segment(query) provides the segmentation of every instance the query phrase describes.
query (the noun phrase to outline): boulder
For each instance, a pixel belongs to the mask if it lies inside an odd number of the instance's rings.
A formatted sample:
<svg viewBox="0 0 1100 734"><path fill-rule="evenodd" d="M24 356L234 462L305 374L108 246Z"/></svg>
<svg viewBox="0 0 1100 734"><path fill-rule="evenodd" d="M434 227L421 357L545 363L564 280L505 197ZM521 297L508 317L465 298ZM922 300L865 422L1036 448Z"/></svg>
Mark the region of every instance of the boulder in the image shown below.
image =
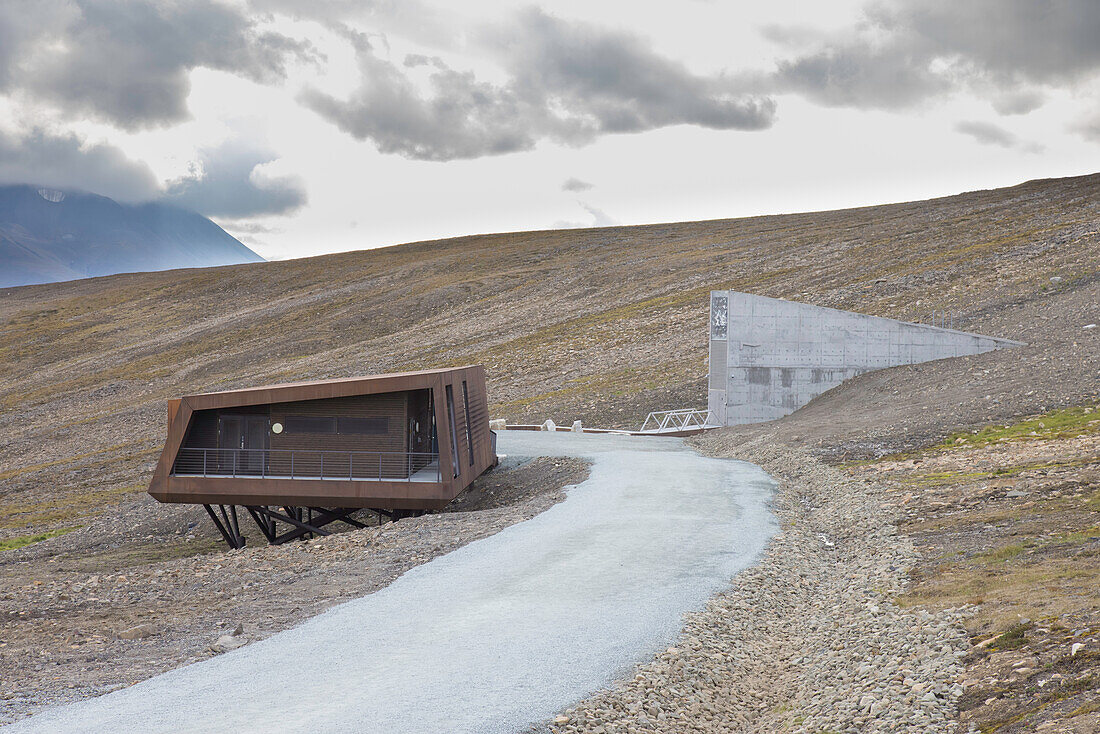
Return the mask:
<svg viewBox="0 0 1100 734"><path fill-rule="evenodd" d="M216 654L227 652L243 646L247 643L247 640L240 636L226 635L222 635L217 640L209 649Z"/></svg>

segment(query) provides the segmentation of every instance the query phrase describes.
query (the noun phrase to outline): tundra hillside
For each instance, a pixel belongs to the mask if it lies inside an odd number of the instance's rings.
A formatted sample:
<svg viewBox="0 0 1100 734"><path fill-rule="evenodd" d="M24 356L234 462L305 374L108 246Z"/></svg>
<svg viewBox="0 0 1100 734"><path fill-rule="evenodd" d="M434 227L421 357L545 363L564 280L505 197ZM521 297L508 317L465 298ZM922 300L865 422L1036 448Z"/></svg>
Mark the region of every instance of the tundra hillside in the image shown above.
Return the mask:
<svg viewBox="0 0 1100 734"><path fill-rule="evenodd" d="M956 428L1084 402L1097 391L1096 330L1081 330L1096 317L1100 243L1099 175L1031 183L937 200L832 212L651 226L485 235L289 261L115 276L0 291L0 477L0 528L8 535L51 530L143 490L164 436L165 400L181 394L276 382L345 376L479 362L489 370L491 413L515 421L582 419L590 425L636 427L649 410L705 405L707 292L722 287L890 317L917 319L933 310L954 312L956 327L1028 341L1029 348L875 374L803 411L802 421L818 417L800 439L843 454L877 454L942 438Z"/></svg>
<svg viewBox="0 0 1100 734"><path fill-rule="evenodd" d="M967 664L971 682L959 704L967 721L986 728L1024 727L1040 709L1068 720L1094 717L1100 702L1077 696L1095 673L1100 623L1094 577L1071 575L1095 562L1097 501L1094 410L1100 377L1100 286L1100 174L925 201L830 212L631 227L483 235L290 261L119 276L0 290L0 540L18 543L85 524L126 504L151 502L144 491L163 438L166 399L182 394L257 384L473 363L487 365L492 414L516 422L583 420L587 425L637 427L649 410L706 405L707 291L727 288L895 318L924 321L932 311L953 313L954 327L1028 342L1026 347L872 373L840 386L776 425L726 430L723 446L763 436L806 450L881 488L923 557L904 603L931 607L971 604L984 609L967 624L975 644L992 639ZM1064 695L1015 671L1025 668L1072 681ZM1044 584L1073 596L1073 605L1043 611ZM1062 663L1068 638L1094 645Z"/></svg>

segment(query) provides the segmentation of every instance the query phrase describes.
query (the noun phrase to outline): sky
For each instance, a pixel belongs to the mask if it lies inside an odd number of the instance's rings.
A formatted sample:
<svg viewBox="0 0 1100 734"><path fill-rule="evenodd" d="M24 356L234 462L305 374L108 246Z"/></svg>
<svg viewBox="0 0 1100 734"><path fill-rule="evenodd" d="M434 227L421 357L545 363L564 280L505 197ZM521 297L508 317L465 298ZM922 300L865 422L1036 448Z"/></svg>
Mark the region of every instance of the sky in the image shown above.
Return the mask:
<svg viewBox="0 0 1100 734"><path fill-rule="evenodd" d="M203 213L270 260L475 233L708 219L828 209L911 200L1100 170L1100 3L1095 0L774 0L764 3L682 0L660 3L560 0L538 4L483 0L452 3L430 0L4 0L0 5L0 182L87 190L123 201L165 201Z"/></svg>

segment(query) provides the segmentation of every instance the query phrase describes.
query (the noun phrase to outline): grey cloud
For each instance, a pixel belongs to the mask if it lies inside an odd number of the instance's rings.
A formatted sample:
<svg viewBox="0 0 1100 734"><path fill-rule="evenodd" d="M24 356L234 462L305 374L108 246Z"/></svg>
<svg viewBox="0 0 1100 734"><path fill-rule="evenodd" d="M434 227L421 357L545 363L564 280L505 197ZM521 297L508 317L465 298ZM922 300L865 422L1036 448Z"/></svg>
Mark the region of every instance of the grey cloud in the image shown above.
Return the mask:
<svg viewBox="0 0 1100 734"><path fill-rule="evenodd" d="M949 82L928 69L926 64L915 53L851 43L844 46L830 48L792 60L779 61L777 79L782 90L795 92L824 105L893 109L912 106L929 97L950 90Z"/></svg>
<svg viewBox="0 0 1100 734"><path fill-rule="evenodd" d="M620 223L601 210L584 202L578 202L580 206L588 212L593 218L593 226L601 227L606 226L614 226Z"/></svg>
<svg viewBox="0 0 1100 734"><path fill-rule="evenodd" d="M616 226L620 223L608 215L603 211L585 202L577 200L577 204L592 216L592 221L586 222L567 220L558 220L553 223L552 228L557 229L570 229L600 227Z"/></svg>
<svg viewBox="0 0 1100 734"><path fill-rule="evenodd" d="M443 69L444 65L440 58L436 56L430 56L419 54L409 54L405 56L403 65L408 68L413 68L421 66L435 66Z"/></svg>
<svg viewBox="0 0 1100 734"><path fill-rule="evenodd" d="M275 160L276 156L265 151L251 148L237 140L232 140L214 149L203 151L200 158L202 170L169 183L165 195L165 201L199 212L204 215L241 219L255 216L291 213L307 203L307 195L301 182L295 178L283 177L276 178L265 176L258 166Z"/></svg>
<svg viewBox="0 0 1100 734"><path fill-rule="evenodd" d="M1035 86L1071 86L1096 76L1100 68L1100 4L1092 0L1066 0L1039 3L1029 0L887 0L867 5L860 21L842 34L813 34L802 27L765 29L765 36L788 47L802 46L801 53L780 61L772 81L780 90L793 91L824 104L889 109L910 106L966 88L990 99L1002 114L1019 114L1036 108L1043 100Z"/></svg>
<svg viewBox="0 0 1100 734"><path fill-rule="evenodd" d="M515 88L523 97L537 99L544 105L556 103L564 105L567 121L579 124L579 136L610 132L631 132L678 124L689 124L718 129L763 129L773 122L774 104L771 100L740 94L731 81L721 76L705 77L693 74L682 64L657 54L646 42L630 34L610 31L583 23L564 21L534 9L522 13L514 26L488 34L487 41L498 49L513 75Z"/></svg>
<svg viewBox="0 0 1100 734"><path fill-rule="evenodd" d="M1025 114L1041 107L1045 100L1045 95L1035 90L1020 90L1005 93L993 98L991 102L994 109L1001 115L1014 115Z"/></svg>
<svg viewBox="0 0 1100 734"><path fill-rule="evenodd" d="M969 136L981 144L993 145L1005 148L1016 149L1031 153L1038 153L1043 151L1043 147L1037 144L1023 141L1011 132L995 124L982 121L961 121L954 126L956 131Z"/></svg>
<svg viewBox="0 0 1100 734"><path fill-rule="evenodd" d="M940 57L959 56L962 64L974 73L986 75L1003 82L1067 83L1094 74L1100 66L1100 5L1093 0L1058 0L1054 2L1036 2L1032 0L906 0L887 7L883 17L902 33L921 39L931 52Z"/></svg>
<svg viewBox="0 0 1100 734"><path fill-rule="evenodd" d="M346 132L359 139L371 139L382 153L395 153L416 159L441 161L512 152L532 148L537 138L530 122L542 116L542 110L519 98L510 90L477 81L473 74L438 67L429 75L430 93L426 97L395 65L376 57L369 51L360 51L362 83L349 100L341 101L315 90L307 90L301 96L302 102Z"/></svg>
<svg viewBox="0 0 1100 734"><path fill-rule="evenodd" d="M251 235L260 234L282 233L283 229L272 227L265 223L245 221L240 222L235 222L231 225L233 231Z"/></svg>
<svg viewBox="0 0 1100 734"><path fill-rule="evenodd" d="M573 192L581 192L593 188L592 184L574 177L572 177L563 182L561 189L564 191Z"/></svg>
<svg viewBox="0 0 1100 734"><path fill-rule="evenodd" d="M427 47L437 48L452 48L456 41L455 24L446 9L439 6L429 7L419 0L285 0L250 0L250 7L257 12L278 14L317 22L339 31L344 29L348 23L367 25L378 32L376 36L385 44L385 34L392 33Z"/></svg>
<svg viewBox="0 0 1100 734"><path fill-rule="evenodd" d="M606 31L587 24L565 22L536 10L521 13L510 26L484 31L477 40L499 60L509 80L500 85L478 80L472 73L454 70L437 58L407 56L405 66L429 66L428 89L423 92L399 67L375 54L365 36L356 36L362 81L350 98L342 101L313 89L301 95L302 102L356 138L373 141L381 151L426 160L469 158L531 149L542 138L579 146L605 134L637 132L686 123L716 129L758 130L771 125L776 107L770 98L741 93L733 81L722 76L705 77L693 74L683 65L661 56L634 35Z"/></svg>
<svg viewBox="0 0 1100 734"><path fill-rule="evenodd" d="M154 197L158 192L157 182L152 172L145 164L129 160L119 149L103 144L87 145L74 134L55 135L39 129L33 129L22 135L11 135L0 132L0 183L28 183L60 188L76 188L122 201L143 201Z"/></svg>
<svg viewBox="0 0 1100 734"><path fill-rule="evenodd" d="M17 2L17 13L8 9L0 20L0 30L13 14L17 17L18 46L5 48L5 31L0 33L0 90L24 90L72 115L90 115L130 130L187 119L186 99L190 89L189 72L201 66L233 73L261 83L275 83L285 78L287 60L314 58L313 47L282 35L259 30L254 21L235 8L210 0L181 3L162 3L151 0L79 0L64 4Z"/></svg>
<svg viewBox="0 0 1100 734"><path fill-rule="evenodd" d="M1100 143L1100 112L1096 112L1092 117L1080 121L1070 127L1071 130L1094 142Z"/></svg>
<svg viewBox="0 0 1100 734"><path fill-rule="evenodd" d="M970 136L980 143L1009 148L1014 147L1017 143L1016 136L1004 129L992 123L977 121L963 121L956 124L955 129L959 132Z"/></svg>

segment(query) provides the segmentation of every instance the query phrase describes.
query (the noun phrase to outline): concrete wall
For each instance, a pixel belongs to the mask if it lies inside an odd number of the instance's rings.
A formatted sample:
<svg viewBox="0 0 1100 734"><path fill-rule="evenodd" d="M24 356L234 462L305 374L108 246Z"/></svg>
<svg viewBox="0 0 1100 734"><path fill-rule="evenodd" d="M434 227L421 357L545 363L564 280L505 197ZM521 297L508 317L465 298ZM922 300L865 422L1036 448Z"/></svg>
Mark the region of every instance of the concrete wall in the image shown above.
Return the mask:
<svg viewBox="0 0 1100 734"><path fill-rule="evenodd" d="M1021 342L730 291L711 291L709 408L719 424L730 425L774 420L792 412L825 391L858 374L887 367L979 353L1010 346L1020 346Z"/></svg>

